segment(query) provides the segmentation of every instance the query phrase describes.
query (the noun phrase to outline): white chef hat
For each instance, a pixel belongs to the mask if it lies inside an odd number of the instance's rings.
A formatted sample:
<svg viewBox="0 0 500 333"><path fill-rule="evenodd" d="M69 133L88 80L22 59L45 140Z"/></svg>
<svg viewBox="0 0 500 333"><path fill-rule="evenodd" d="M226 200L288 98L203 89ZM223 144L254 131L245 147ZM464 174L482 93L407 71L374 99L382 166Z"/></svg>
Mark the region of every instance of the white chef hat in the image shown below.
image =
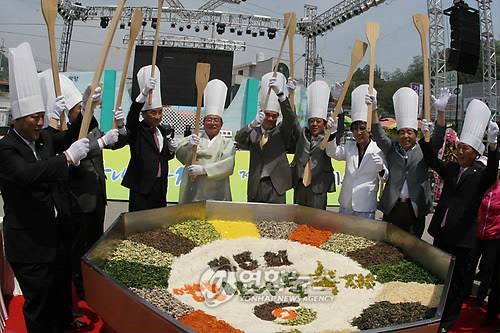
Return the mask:
<svg viewBox="0 0 500 333"><path fill-rule="evenodd" d="M68 110L71 110L75 106L82 101L82 94L71 80L66 76L60 73L59 76L61 88L61 92L64 97ZM53 107L55 99L55 92L53 83L52 70L48 69L38 74L40 81L41 89L45 107L48 110Z"/></svg>
<svg viewBox="0 0 500 333"><path fill-rule="evenodd" d="M262 111L270 111L279 113L281 109L278 97L275 93L271 92L269 96L266 108L263 110L265 101L269 87L269 80L273 77L274 73L270 72L262 76L259 89L259 94L260 108ZM276 80L278 85L285 95L287 93L286 84L286 79L284 75L280 72L276 72Z"/></svg>
<svg viewBox="0 0 500 333"><path fill-rule="evenodd" d="M393 96L393 101L395 114L397 125L398 130L404 128L410 128L418 131L418 94L412 89L408 87L402 87L396 91L396 92Z"/></svg>
<svg viewBox="0 0 500 333"><path fill-rule="evenodd" d="M210 115L214 115L218 116L222 118L223 117L225 101L226 101L227 89L228 91L226 84L222 81L218 79L213 79L208 82L204 92L204 98L205 116Z"/></svg>
<svg viewBox="0 0 500 333"><path fill-rule="evenodd" d="M461 133L460 138L460 142L467 144L475 149L481 155L484 151L484 146L482 142L483 137L491 116L491 111L485 103L474 98L469 104L466 111Z"/></svg>
<svg viewBox="0 0 500 333"><path fill-rule="evenodd" d="M156 83L155 88L152 94L152 100L150 105L148 102L149 98L146 98L146 101L141 111L146 111L155 109L159 108L163 106L161 98L160 79L160 72L159 68L155 65L155 73ZM143 89L151 76L151 65L147 65L139 69L136 76L138 81L139 89L142 92Z"/></svg>
<svg viewBox="0 0 500 333"><path fill-rule="evenodd" d="M9 96L11 107L12 120L15 120L39 112L46 112L38 79L37 72L30 45L25 42L16 47L9 49Z"/></svg>
<svg viewBox="0 0 500 333"><path fill-rule="evenodd" d="M313 118L321 118L327 120L328 107L330 95L330 87L325 81L319 80L311 83L307 89L308 103L308 119Z"/></svg>
<svg viewBox="0 0 500 333"><path fill-rule="evenodd" d="M365 97L368 93L369 84L362 84L357 87L352 91L351 96L351 114L352 122L358 121L362 121L367 122L368 107L365 101ZM373 95L377 97L377 91L373 88Z"/></svg>

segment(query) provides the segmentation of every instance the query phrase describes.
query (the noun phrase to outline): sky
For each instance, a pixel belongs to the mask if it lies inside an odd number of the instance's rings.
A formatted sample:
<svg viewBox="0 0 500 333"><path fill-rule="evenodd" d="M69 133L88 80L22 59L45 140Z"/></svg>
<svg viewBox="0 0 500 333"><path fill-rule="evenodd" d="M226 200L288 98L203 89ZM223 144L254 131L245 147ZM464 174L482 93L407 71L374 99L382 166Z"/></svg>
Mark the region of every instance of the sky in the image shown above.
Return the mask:
<svg viewBox="0 0 500 333"><path fill-rule="evenodd" d="M380 23L380 36L376 46L376 63L385 71L391 72L398 68L404 71L415 55L420 55L420 39L412 21L412 16L417 13L427 13L427 0L386 0L384 3L338 26L317 39L317 50L324 62L326 74L324 80L331 82L344 80L350 64L352 45L355 39L366 40L365 26L368 21L374 21ZM50 56L46 29L40 6L40 0L0 0L0 41L6 47L15 47L25 40L31 44L38 69L43 70L50 67ZM75 22L68 66L69 71L95 71L105 36L105 30L99 27L99 20L89 20L85 22ZM228 12L281 17L284 12L294 11L299 19L304 16L304 2L292 0L248 0L239 4L225 4L217 9ZM234 53L234 65L254 61L258 51L263 52L266 57L277 56L282 37L280 33L273 41L265 37L237 36L226 30L225 34L216 37L232 40L241 40L247 43L246 51ZM105 68L121 70L127 47L122 41L127 31L117 29ZM303 78L304 68L304 40L300 35L296 35L295 43L296 77ZM500 40L500 1L496 0L492 4L492 10L495 38ZM319 15L341 1L339 0L308 0L308 4L317 5ZM171 28L169 24L161 24L161 33L174 33L178 35L193 35L209 37L209 35L185 29L183 33ZM116 5L117 0L80 0L84 6ZM125 5L156 7L158 2L154 0L128 0ZM198 8L207 0L180 0L185 8ZM59 46L62 29L62 19L58 17L56 29L56 42ZM443 0L443 8L452 6L452 0ZM465 0L472 7L477 7L477 0ZM449 25L446 17L447 43L449 43ZM367 56L359 66L363 66L369 61ZM286 52L283 57L286 61L289 56ZM153 33L148 24L149 34Z"/></svg>

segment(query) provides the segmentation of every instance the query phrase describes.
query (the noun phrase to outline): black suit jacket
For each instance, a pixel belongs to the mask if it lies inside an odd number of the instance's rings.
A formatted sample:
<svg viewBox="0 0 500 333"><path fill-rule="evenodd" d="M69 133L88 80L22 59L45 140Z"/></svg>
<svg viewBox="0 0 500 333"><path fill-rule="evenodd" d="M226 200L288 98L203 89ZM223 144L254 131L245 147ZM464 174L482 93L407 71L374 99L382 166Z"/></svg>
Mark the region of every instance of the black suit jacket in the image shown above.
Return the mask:
<svg viewBox="0 0 500 333"><path fill-rule="evenodd" d="M68 166L63 154L55 155L64 150L78 138L79 125L72 130L53 134L44 129L36 143L38 154L41 160L37 160L31 148L25 143L21 137L12 130L5 137L0 140L0 185L4 202L4 232L6 257L10 262L27 263L38 263L49 262L55 259L57 247L61 245L62 240L60 232L62 228L61 223L68 223L70 216L70 204L69 193L67 189L68 171Z"/></svg>
<svg viewBox="0 0 500 333"><path fill-rule="evenodd" d="M429 234L434 237L441 237L451 246L455 246L467 248L473 248L475 244L476 220L480 203L486 190L496 181L498 162L496 151L488 151L488 157L487 168L480 161L475 161L472 166L465 170L459 180L460 167L457 163L453 162L446 163L438 159L436 153L431 147L431 143L427 143L422 139L419 143L423 153L426 163L444 179L444 185L441 197L428 229ZM448 211L446 218L445 225L441 227L446 211Z"/></svg>
<svg viewBox="0 0 500 333"><path fill-rule="evenodd" d="M169 140L166 136L168 131L161 126L158 127L163 137L163 147L161 153L157 148L152 135L151 128L144 123L139 121L139 116L144 103L138 103L134 101L128 114L126 123L127 131L127 141L130 147L130 153L131 157L124 177L122 183L123 186L142 194L150 193L156 178L158 163L161 162L161 178L164 183L165 192L166 188L168 173L168 160L172 159L176 154L169 152Z"/></svg>

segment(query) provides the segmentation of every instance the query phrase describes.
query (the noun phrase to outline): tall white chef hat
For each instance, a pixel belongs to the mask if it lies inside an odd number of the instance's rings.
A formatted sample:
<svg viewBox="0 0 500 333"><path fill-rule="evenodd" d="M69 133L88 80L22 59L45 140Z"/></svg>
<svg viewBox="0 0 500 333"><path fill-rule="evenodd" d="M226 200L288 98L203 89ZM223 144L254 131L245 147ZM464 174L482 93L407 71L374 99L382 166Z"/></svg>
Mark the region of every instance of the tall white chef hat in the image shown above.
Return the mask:
<svg viewBox="0 0 500 333"><path fill-rule="evenodd" d="M484 147L482 140L485 131L489 123L489 120L491 116L491 111L485 103L474 98L467 107L465 117L460 136L460 142L467 144L475 149L481 155L484 151Z"/></svg>
<svg viewBox="0 0 500 333"><path fill-rule="evenodd" d="M226 84L222 81L218 79L213 79L208 82L204 92L204 98L205 116L211 115L215 115L223 118L224 108L227 92L227 88Z"/></svg>
<svg viewBox="0 0 500 333"><path fill-rule="evenodd" d="M314 82L307 88L308 104L308 119L313 118L321 118L327 120L328 105L330 96L330 86L324 81L320 80Z"/></svg>
<svg viewBox="0 0 500 333"><path fill-rule="evenodd" d="M46 112L38 79L37 72L30 45L25 42L16 47L9 49L9 96L11 107L12 120L15 120L39 112Z"/></svg>
<svg viewBox="0 0 500 333"><path fill-rule="evenodd" d="M351 96L351 112L352 122L358 121L362 121L367 122L367 117L368 107L365 101L365 97L368 93L368 89L369 85L367 84L362 84L357 87L352 91ZM377 91L373 88L373 95L377 96Z"/></svg>
<svg viewBox="0 0 500 333"><path fill-rule="evenodd" d="M141 111L146 111L155 109L159 108L163 106L161 98L160 79L160 72L159 68L155 65L155 73L156 83L155 88L152 94L152 101L150 105L148 102L149 98L146 98L146 101ZM140 91L142 91L145 86L147 81L151 76L151 65L147 65L139 69L137 73L137 78Z"/></svg>
<svg viewBox="0 0 500 333"><path fill-rule="evenodd" d="M71 80L66 76L60 73L59 75L61 87L61 92L64 97L68 110L71 110L75 106L82 101L82 94ZM47 110L53 107L53 104L55 100L55 92L53 83L52 70L48 69L38 74L40 82L44 104Z"/></svg>
<svg viewBox="0 0 500 333"><path fill-rule="evenodd" d="M279 113L281 109L278 97L275 93L271 92L268 100L267 107L263 110L265 101L269 87L269 81L273 76L273 72L269 72L262 76L259 89L259 94L260 108L262 111L270 111ZM281 87L284 94L288 93L287 92L286 85L286 79L284 75L280 72L276 72L276 76L277 84Z"/></svg>
<svg viewBox="0 0 500 333"><path fill-rule="evenodd" d="M404 128L410 128L418 131L418 94L412 89L408 87L402 87L396 91L396 92L393 96L393 101L395 114L397 125L398 130Z"/></svg>

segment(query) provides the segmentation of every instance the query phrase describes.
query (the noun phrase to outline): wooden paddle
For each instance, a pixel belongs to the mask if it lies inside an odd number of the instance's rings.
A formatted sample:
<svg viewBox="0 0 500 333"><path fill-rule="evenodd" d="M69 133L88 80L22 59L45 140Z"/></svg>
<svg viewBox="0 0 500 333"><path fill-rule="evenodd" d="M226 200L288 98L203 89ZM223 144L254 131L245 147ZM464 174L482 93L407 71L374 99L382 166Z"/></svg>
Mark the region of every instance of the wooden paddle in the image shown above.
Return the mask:
<svg viewBox="0 0 500 333"><path fill-rule="evenodd" d="M197 63L196 70L196 77L197 99L197 106L195 118L195 125L194 134L199 135L200 129L201 113L201 109L204 92L209 79L210 73L210 64L206 63ZM196 164L197 156L197 145L192 145L192 154L191 165ZM189 178L193 181L197 177L193 176Z"/></svg>
<svg viewBox="0 0 500 333"><path fill-rule="evenodd" d="M294 58L294 39L296 31L296 26L297 18L295 12L284 13L285 22L289 22L288 34L289 48L289 53L290 75L290 79L294 81L294 65L295 67ZM289 91L289 95L288 97L293 111L295 111L294 96L294 91Z"/></svg>
<svg viewBox="0 0 500 333"><path fill-rule="evenodd" d="M352 50L351 58L351 62L350 66L349 71L343 85L341 94L337 102L332 118L335 119L339 114L344 100L350 85L354 72L363 58L365 54L368 44L359 40L355 40ZM325 135L320 145L320 149L325 150L328 143L328 140L332 132L332 129L328 129L325 131Z"/></svg>
<svg viewBox="0 0 500 333"><path fill-rule="evenodd" d="M151 77L154 78L155 76L155 70L157 54L157 50L159 42L160 30L160 25L162 10L163 4L163 0L158 0L157 18L156 22L155 37L153 47L151 67ZM152 104L152 100L153 90L149 93L148 98L148 104L150 105Z"/></svg>
<svg viewBox="0 0 500 333"><path fill-rule="evenodd" d="M368 22L366 26L366 33L368 41L370 48L370 61L369 80L369 84L368 91L369 95L373 95L374 80L375 62L375 54L376 44L379 37L379 24L375 22ZM371 131L372 117L372 104L369 104L367 114L367 131L369 132Z"/></svg>
<svg viewBox="0 0 500 333"><path fill-rule="evenodd" d="M92 96L94 93L95 89L99 86L102 74L110 47L125 4L125 0L119 0L116 10L107 31L106 36L96 70L94 73L93 81L92 81L90 90L90 94L85 106L86 113L84 113L82 122L79 134L79 139L85 138L87 136L89 127L93 114L93 105Z"/></svg>
<svg viewBox="0 0 500 333"><path fill-rule="evenodd" d="M277 70L281 59L286 39L287 39L289 29L290 25L290 20L292 19L291 14L288 19L284 30L283 37L278 56L277 60L273 67L273 77L276 77ZM271 87L268 87L268 89L265 100L263 105L261 105L261 109L262 111L266 110L270 95L271 91Z"/></svg>
<svg viewBox="0 0 500 333"><path fill-rule="evenodd" d="M424 112L424 118L430 122L430 109L431 105L430 100L430 86L429 57L429 53L427 43L427 36L429 32L429 19L427 15L421 14L419 13L413 16L413 21L416 28L420 36L422 54L423 68L423 82L424 92L423 90L424 100L423 106ZM430 133L426 132L424 135L424 139L426 142L430 142Z"/></svg>
<svg viewBox="0 0 500 333"><path fill-rule="evenodd" d="M121 77L118 91L115 106L116 104L116 109L121 107L124 89L128 70L131 54L138 34L140 30L143 19L143 12L137 9L133 11L131 19L127 53L126 53ZM113 119L113 128L116 128L116 123Z"/></svg>
<svg viewBox="0 0 500 333"><path fill-rule="evenodd" d="M55 93L55 96L61 96L62 93L60 84L58 64L57 61L57 54L55 38L55 24L57 13L58 0L42 0L41 3L43 16L46 23L48 33L50 53L51 60L52 74ZM60 130L66 130L67 126L64 112L60 114L60 122L59 126Z"/></svg>

